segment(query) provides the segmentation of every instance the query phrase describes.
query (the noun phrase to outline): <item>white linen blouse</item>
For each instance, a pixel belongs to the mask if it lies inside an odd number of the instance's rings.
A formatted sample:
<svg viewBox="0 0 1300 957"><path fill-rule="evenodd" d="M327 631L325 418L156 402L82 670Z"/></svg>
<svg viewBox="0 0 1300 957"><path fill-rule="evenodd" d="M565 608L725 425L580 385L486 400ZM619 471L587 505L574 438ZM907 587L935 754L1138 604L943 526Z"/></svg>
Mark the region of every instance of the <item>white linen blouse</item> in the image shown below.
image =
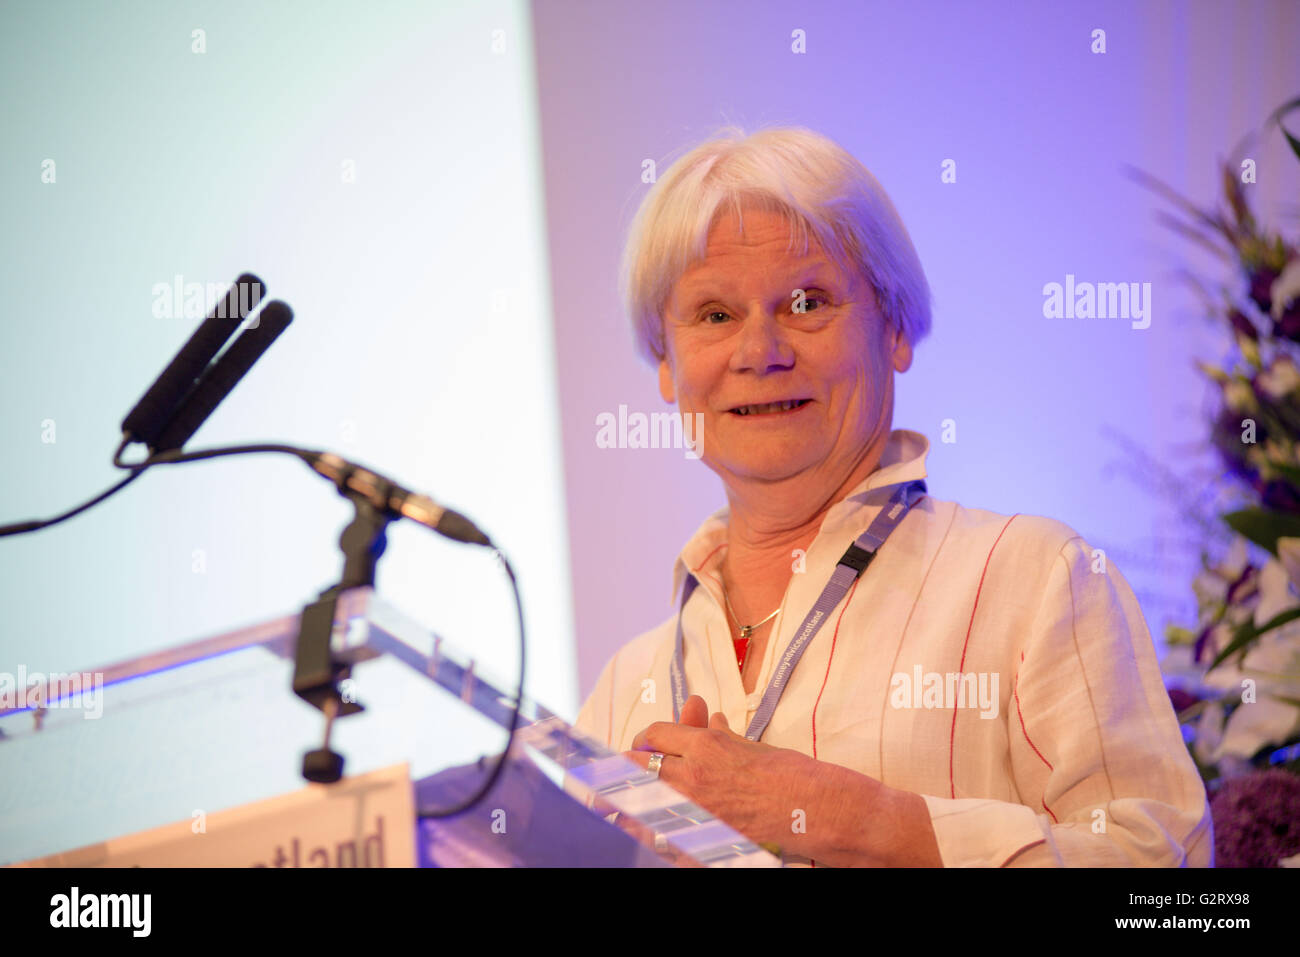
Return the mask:
<svg viewBox="0 0 1300 957"><path fill-rule="evenodd" d="M917 502L805 650L761 740L854 770L925 798L944 866L1212 866L1213 838L1206 792L1183 743L1140 606L1119 570L1066 524L1049 518L972 509L927 495ZM711 515L682 549L672 575L675 604L689 567L700 581L683 614L686 693L700 695L743 735L782 654L849 544L868 526L900 482L924 477L929 441L918 432L894 429L876 471L830 510L806 555L792 555L793 577L753 694L745 694L732 646L720 584L728 510ZM605 666L576 721L579 729L616 750L629 750L634 737L652 722L673 720L669 673L678 616L626 644Z"/></svg>

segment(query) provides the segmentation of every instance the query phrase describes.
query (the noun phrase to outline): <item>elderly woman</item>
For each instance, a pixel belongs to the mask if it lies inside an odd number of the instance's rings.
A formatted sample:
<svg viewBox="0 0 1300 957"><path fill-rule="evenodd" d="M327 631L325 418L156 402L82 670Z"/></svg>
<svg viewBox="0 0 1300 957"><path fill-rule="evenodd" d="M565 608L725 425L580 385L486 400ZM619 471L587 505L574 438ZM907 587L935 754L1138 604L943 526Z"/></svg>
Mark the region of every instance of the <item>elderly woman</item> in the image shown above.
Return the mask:
<svg viewBox="0 0 1300 957"><path fill-rule="evenodd" d="M657 365L660 393L684 415L702 415L701 460L722 479L728 505L708 519L682 548L673 573L680 605L670 619L623 647L605 667L577 720L579 729L619 750L755 841L779 846L787 863L841 866L1210 865L1213 841L1205 791L1180 737L1141 611L1124 577L1067 525L1053 519L969 508L925 494L927 438L892 426L894 373L906 371L930 324L928 285L908 233L884 191L868 170L838 145L809 130L771 129L746 137L735 129L683 156L652 188L636 216L625 253L622 283L641 349Z"/></svg>

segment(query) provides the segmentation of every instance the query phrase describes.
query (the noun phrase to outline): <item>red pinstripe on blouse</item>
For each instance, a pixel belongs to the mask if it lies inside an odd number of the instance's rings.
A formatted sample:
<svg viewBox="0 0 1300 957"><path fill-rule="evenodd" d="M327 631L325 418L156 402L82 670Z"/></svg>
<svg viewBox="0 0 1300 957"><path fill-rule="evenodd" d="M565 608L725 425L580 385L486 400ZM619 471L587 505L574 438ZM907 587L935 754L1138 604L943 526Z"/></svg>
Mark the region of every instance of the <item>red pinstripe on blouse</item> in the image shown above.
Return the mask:
<svg viewBox="0 0 1300 957"><path fill-rule="evenodd" d="M696 568L692 569L692 573L697 573L706 566L715 554L721 549L727 546L727 542L721 543L708 553Z"/></svg>
<svg viewBox="0 0 1300 957"><path fill-rule="evenodd" d="M986 557L971 614L961 656L958 673L964 673L964 663L983 584L992 555L1010 523L1021 513L1016 513L1007 520ZM955 799L954 757L955 753L955 733L957 718L957 709L955 701L950 736L950 759L949 763L950 781L950 797Z"/></svg>
<svg viewBox="0 0 1300 957"><path fill-rule="evenodd" d="M1027 742L1036 755L1040 758L1050 771L1054 770L1052 765L1034 744L1028 734L1021 710L1020 701L1018 694L1018 671L1014 683L1014 695L1017 712L1022 732ZM1059 822L1055 815L1046 804L1044 795L1040 802L1055 824ZM1023 664L1024 655L1022 651L1021 658Z"/></svg>

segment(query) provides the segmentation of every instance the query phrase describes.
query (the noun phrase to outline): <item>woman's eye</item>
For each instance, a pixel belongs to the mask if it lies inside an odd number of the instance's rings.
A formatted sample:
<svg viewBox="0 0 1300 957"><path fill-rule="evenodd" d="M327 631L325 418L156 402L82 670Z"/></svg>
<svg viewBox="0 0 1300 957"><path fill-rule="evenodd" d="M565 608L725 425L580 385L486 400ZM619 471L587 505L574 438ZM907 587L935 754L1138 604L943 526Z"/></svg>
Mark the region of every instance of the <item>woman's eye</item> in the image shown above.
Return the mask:
<svg viewBox="0 0 1300 957"><path fill-rule="evenodd" d="M829 298L819 293L814 293L792 301L792 312L799 314L821 311L830 304ZM700 315L700 321L705 324L718 325L731 321L731 315L724 311L706 311Z"/></svg>

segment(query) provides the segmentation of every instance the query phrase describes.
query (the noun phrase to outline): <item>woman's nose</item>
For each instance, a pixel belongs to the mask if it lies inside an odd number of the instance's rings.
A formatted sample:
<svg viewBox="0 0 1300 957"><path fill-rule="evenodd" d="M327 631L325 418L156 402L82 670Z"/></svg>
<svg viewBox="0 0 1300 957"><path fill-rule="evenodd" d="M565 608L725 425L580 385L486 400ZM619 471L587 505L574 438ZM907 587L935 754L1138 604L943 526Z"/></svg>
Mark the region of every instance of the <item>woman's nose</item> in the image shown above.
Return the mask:
<svg viewBox="0 0 1300 957"><path fill-rule="evenodd" d="M764 373L779 369L789 368L793 363L794 357L793 350L786 338L787 332L774 315L754 309L743 321L738 333L731 363L731 370Z"/></svg>

